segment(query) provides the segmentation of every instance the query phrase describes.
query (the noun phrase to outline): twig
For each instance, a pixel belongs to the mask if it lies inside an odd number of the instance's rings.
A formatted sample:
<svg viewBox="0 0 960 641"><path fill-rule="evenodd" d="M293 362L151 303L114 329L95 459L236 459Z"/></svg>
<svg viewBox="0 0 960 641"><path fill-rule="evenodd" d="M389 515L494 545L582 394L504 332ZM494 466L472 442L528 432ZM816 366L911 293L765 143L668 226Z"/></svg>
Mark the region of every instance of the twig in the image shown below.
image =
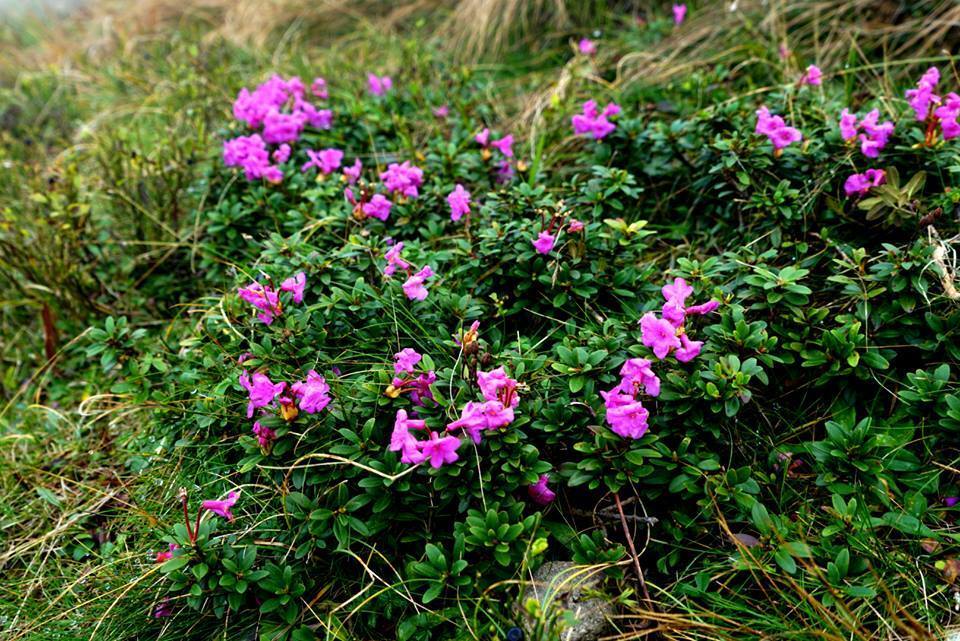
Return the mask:
<svg viewBox="0 0 960 641"><path fill-rule="evenodd" d="M634 542L627 523L627 519L622 506L618 492L613 495L623 530L626 539L634 562L635 569L640 587L648 607L652 611L656 611L646 585Z"/></svg>

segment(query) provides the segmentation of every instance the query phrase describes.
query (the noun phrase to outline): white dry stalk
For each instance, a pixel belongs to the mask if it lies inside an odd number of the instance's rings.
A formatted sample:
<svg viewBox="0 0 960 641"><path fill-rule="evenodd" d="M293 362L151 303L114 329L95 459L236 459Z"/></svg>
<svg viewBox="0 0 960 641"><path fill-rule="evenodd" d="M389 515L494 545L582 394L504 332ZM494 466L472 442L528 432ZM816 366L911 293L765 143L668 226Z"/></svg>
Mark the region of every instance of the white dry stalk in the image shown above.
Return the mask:
<svg viewBox="0 0 960 641"><path fill-rule="evenodd" d="M960 240L960 236L955 236L944 241L933 225L927 227L928 237L928 243L934 248L931 260L924 268L923 272L933 263L939 268L939 277L946 296L952 300L960 300L960 294L955 285L955 276L957 272L957 255L953 245ZM924 291L925 300L926 295Z"/></svg>

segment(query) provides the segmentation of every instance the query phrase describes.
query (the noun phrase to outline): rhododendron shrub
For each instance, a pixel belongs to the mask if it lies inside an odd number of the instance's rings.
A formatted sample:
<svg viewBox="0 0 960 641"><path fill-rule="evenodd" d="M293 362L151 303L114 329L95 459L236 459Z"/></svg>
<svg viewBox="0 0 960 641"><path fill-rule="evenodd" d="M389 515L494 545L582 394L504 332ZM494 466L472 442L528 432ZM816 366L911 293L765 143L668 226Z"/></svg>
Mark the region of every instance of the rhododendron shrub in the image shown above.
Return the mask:
<svg viewBox="0 0 960 641"><path fill-rule="evenodd" d="M442 638L456 634L458 605L491 594L513 603L517 575L552 559L604 565L608 582L622 590L629 545L615 507L628 500L630 522L653 529L642 560L649 579L691 598L709 591L718 566L733 587L750 586L743 540L768 571L802 580L820 598L846 586L877 597L870 568L915 520L934 525L944 507L933 457L948 437L937 435L932 450L915 445L913 428L956 431L950 367L960 355L948 338L960 321L944 294L943 266L934 259L934 225L957 231L932 213L960 201L945 179L955 162L953 97L937 98L931 73L902 101L846 95L831 70L810 66L800 82L792 71L762 96L743 90L703 110L701 89L678 89L670 107L582 86L547 113L562 164L537 154L527 131L484 120L483 85L411 92L402 70L315 82L307 89L274 80L240 101L244 139L233 136L208 181L222 192L206 231L220 239L222 252L197 259L230 280L184 339L177 380L164 415L170 443L214 446L226 462L185 499L203 518L163 528L156 545L166 570L164 615L189 608L300 629L314 624L318 604L368 595L350 631L358 637ZM290 120L300 95L337 113L329 128ZM840 554L857 558L833 584L803 566L835 567ZM882 543L865 547L848 524L861 517ZM907 191L896 176L916 173L920 162L932 171ZM412 139L404 133L411 122L427 123L432 136ZM865 207L887 210L889 225L867 221ZM575 61L592 65L593 49L580 46ZM264 164L282 169L279 183L264 175Z"/></svg>

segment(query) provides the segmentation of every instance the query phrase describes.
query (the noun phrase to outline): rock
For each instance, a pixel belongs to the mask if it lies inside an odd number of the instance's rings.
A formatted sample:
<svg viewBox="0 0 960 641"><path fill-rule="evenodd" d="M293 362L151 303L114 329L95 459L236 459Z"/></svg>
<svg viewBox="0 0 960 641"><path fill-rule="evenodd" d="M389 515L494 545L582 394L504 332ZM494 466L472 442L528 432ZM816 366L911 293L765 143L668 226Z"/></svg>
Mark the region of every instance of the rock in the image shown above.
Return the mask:
<svg viewBox="0 0 960 641"><path fill-rule="evenodd" d="M533 576L533 582L527 586L520 601L520 606L524 611L523 618L527 641L539 641L543 639L558 639L562 641L594 641L608 629L614 609L606 598L593 596L598 589L604 574L596 569L569 562L546 562ZM526 602L534 598L539 604L541 616L533 618L526 608Z"/></svg>

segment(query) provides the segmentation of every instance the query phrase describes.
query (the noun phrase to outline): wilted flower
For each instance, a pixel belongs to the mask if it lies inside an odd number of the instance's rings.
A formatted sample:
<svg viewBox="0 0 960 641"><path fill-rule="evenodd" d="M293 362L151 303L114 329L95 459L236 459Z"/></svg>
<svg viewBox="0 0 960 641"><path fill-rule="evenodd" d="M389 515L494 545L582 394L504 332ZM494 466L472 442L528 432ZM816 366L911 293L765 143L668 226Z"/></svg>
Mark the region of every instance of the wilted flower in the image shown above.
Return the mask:
<svg viewBox="0 0 960 641"><path fill-rule="evenodd" d="M259 422L255 422L251 430L255 436L258 443L262 448L267 448L277 437L276 432L268 427L264 426Z"/></svg>
<svg viewBox="0 0 960 641"><path fill-rule="evenodd" d="M535 484L528 486L528 494L533 501L537 504L543 506L547 505L556 498L556 494L548 487L549 475L543 473Z"/></svg>

